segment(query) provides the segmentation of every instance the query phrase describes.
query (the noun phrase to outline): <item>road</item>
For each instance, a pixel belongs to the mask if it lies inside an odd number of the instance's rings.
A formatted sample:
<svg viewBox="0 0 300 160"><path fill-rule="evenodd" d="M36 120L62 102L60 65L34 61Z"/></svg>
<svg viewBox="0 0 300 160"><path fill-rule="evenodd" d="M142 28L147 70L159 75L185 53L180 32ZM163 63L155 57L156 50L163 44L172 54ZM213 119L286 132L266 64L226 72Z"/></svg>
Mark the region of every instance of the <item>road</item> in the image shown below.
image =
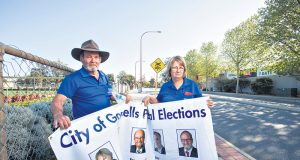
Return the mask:
<svg viewBox="0 0 300 160"><path fill-rule="evenodd" d="M279 97L269 96L241 95L222 93L217 93L209 94L205 93L204 96L211 96L214 102L214 106L211 110L212 114L214 129L215 133L216 133L231 143L257 160L296 160L300 159L300 99L298 98ZM140 99L146 95L139 94L138 99ZM146 94L152 93L151 90Z"/></svg>
<svg viewBox="0 0 300 160"><path fill-rule="evenodd" d="M212 96L215 103L215 105L212 109L212 114L214 129L215 132L225 139L233 144L237 147L251 156L259 160L293 160L300 159L300 115L299 106L292 103L284 103L265 101L258 99L249 99L229 97L226 98L217 96Z"/></svg>

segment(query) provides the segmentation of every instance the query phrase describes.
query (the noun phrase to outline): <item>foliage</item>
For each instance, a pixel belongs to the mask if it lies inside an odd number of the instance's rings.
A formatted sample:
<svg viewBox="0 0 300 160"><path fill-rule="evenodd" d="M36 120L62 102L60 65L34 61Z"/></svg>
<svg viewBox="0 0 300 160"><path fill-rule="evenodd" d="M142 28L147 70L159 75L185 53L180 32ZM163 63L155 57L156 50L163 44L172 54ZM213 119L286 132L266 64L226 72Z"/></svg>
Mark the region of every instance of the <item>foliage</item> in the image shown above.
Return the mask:
<svg viewBox="0 0 300 160"><path fill-rule="evenodd" d="M267 77L262 77L264 78L257 78L256 81L251 83L251 89L257 94L271 94L271 91L273 87L273 80Z"/></svg>
<svg viewBox="0 0 300 160"><path fill-rule="evenodd" d="M184 58L186 62L187 67L186 71L189 78L193 80L197 81L197 76L201 75L199 76L201 77L200 82L202 81L203 83L204 79L202 77L204 72L203 68L200 67L201 63L201 59L202 59L201 55L195 50L190 50L188 52Z"/></svg>
<svg viewBox="0 0 300 160"><path fill-rule="evenodd" d="M187 53L184 58L186 62L186 73L189 78L195 81L202 82L206 81L205 80L206 75L209 77L215 77L218 75L217 71L218 65L216 53L217 51L217 46L212 43L214 42L210 42L206 43L203 43L201 49L201 53L194 49L187 52ZM170 78L168 75L168 71L165 69L163 73L161 74L162 80L162 82L167 82ZM165 60L165 65L169 65L168 64L170 60L170 57Z"/></svg>
<svg viewBox="0 0 300 160"><path fill-rule="evenodd" d="M153 78L151 78L149 82L151 87L155 87L155 79Z"/></svg>
<svg viewBox="0 0 300 160"><path fill-rule="evenodd" d="M52 124L53 122L53 116L51 110L50 111L51 106L51 102L37 102L39 103L34 103L28 106L29 110L30 108L36 116L44 117L47 122L47 123ZM67 99L67 100L64 105L64 107L63 114L69 116L71 120L73 119L72 108L72 103L70 99Z"/></svg>
<svg viewBox="0 0 300 160"><path fill-rule="evenodd" d="M219 91L220 90L222 92L235 92L235 87L236 81L228 79L222 78L218 78L217 81L216 85Z"/></svg>
<svg viewBox="0 0 300 160"><path fill-rule="evenodd" d="M35 77L50 77L52 73L51 74L51 70L49 70L50 67L43 65L37 64L37 67L35 68L31 68L30 75L30 76Z"/></svg>
<svg viewBox="0 0 300 160"><path fill-rule="evenodd" d="M293 0L266 0L266 7L261 9L259 12L260 17L259 20L259 25L258 32L260 36L266 43L265 45L270 49L270 54L268 54L268 60L271 60L269 67L278 74L289 75L299 74L300 72L300 23L299 19L300 15L300 6L299 1Z"/></svg>
<svg viewBox="0 0 300 160"><path fill-rule="evenodd" d="M124 71L121 71L117 77L117 80L118 78L120 84L125 84L131 86L135 85L134 84L135 77L132 75L128 74Z"/></svg>
<svg viewBox="0 0 300 160"><path fill-rule="evenodd" d="M224 90L225 92L224 87L227 82L225 82L229 80L224 78L219 77L219 78L216 79L216 83L215 83L217 90L223 92Z"/></svg>
<svg viewBox="0 0 300 160"><path fill-rule="evenodd" d="M128 87L129 86L131 90L134 86L135 82L135 77L132 75L128 74L124 71L121 71L117 76L118 81L122 86L124 85ZM122 91L120 92L123 92L123 87L121 87Z"/></svg>
<svg viewBox="0 0 300 160"><path fill-rule="evenodd" d="M46 123L42 117L36 116L33 113L29 108L25 107L6 107L6 127L7 139L8 153L10 157L9 159L22 159L26 160L37 159L52 159L54 155L50 146L49 142L47 138L52 132L50 125Z"/></svg>
<svg viewBox="0 0 300 160"><path fill-rule="evenodd" d="M239 90L240 88L239 92L243 93L243 89L248 88L246 87L250 87L251 81L248 79L244 78L240 78L239 81Z"/></svg>
<svg viewBox="0 0 300 160"><path fill-rule="evenodd" d="M127 76L126 74L126 83L131 87L135 86L134 85L135 77L132 75L128 74Z"/></svg>
<svg viewBox="0 0 300 160"><path fill-rule="evenodd" d="M230 92L236 92L236 87L235 87L237 79L233 79L229 80L231 79L222 78L218 78L217 81L216 85L219 91ZM251 84L250 80L249 80L245 78L241 78L240 81L239 86L239 90L240 88L239 92L243 93L243 89L248 88L246 87L250 87L250 82Z"/></svg>
<svg viewBox="0 0 300 160"><path fill-rule="evenodd" d="M7 138L7 146L9 159L15 160L20 159L25 160L56 159L48 140L48 136L53 132L52 124L54 120L50 111L50 102L40 102L32 104L27 107L19 106L12 106L4 105L5 116L6 115L5 123ZM68 100L64 107L64 114L72 118L72 105L70 100Z"/></svg>
<svg viewBox="0 0 300 160"><path fill-rule="evenodd" d="M51 72L51 76L54 77L64 77L69 74L69 72L58 69L52 67L51 69L50 67ZM55 62L64 66L67 66L67 64L66 64L60 60L59 60L55 61Z"/></svg>
<svg viewBox="0 0 300 160"><path fill-rule="evenodd" d="M126 74L126 72L124 71L120 71L118 75L117 74L117 78L120 84L126 84L125 80Z"/></svg>
<svg viewBox="0 0 300 160"><path fill-rule="evenodd" d="M33 88L40 88L44 87L45 88L54 87L54 86L51 85L56 85L55 87L59 87L58 86L58 85L62 80L64 76L68 74L68 72L66 71L60 70L53 67L48 66L40 64L37 63L36 66L30 69L30 73L18 78L16 82L17 87L22 87L22 88L26 87ZM64 64L60 61L57 61L57 63L62 64Z"/></svg>
<svg viewBox="0 0 300 160"><path fill-rule="evenodd" d="M240 75L239 71L244 69L251 68L252 68L254 62L260 57L259 55L263 51L264 51L262 43L256 32L257 28L257 16L252 16L252 17L241 23L236 27L230 30L225 33L225 38L222 43L222 52L224 56L228 61L230 63L235 66L236 74L236 75ZM239 82L239 76L237 79L236 90L236 92L238 92Z"/></svg>
<svg viewBox="0 0 300 160"><path fill-rule="evenodd" d="M114 76L113 72L112 74L107 74L108 77L110 82L113 83L115 82Z"/></svg>
<svg viewBox="0 0 300 160"><path fill-rule="evenodd" d="M200 54L203 59L202 58L202 62L199 67L204 69L204 73L205 77L206 88L209 88L208 84L208 80L209 78L213 78L217 76L218 76L219 72L218 71L218 64L217 49L217 45L216 45L212 42L208 42L206 43L202 43L201 49L200 50Z"/></svg>
<svg viewBox="0 0 300 160"><path fill-rule="evenodd" d="M152 86L151 86L150 82L146 81L144 83L143 81L143 86L149 88L150 87L154 87Z"/></svg>
<svg viewBox="0 0 300 160"><path fill-rule="evenodd" d="M15 106L25 106L23 107L30 106L32 104L39 102L43 102L44 101L48 102L52 100L54 98L52 97L46 97L44 98L36 99L23 101L19 102L14 102L10 103L10 105Z"/></svg>

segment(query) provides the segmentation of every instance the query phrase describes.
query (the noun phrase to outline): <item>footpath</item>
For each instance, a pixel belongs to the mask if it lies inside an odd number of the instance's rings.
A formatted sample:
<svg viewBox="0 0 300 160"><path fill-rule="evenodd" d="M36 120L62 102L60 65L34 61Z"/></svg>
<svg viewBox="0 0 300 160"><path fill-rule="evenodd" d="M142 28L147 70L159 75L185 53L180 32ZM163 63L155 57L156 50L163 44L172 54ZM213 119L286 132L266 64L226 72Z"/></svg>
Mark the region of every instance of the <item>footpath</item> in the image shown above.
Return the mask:
<svg viewBox="0 0 300 160"><path fill-rule="evenodd" d="M215 133L215 140L218 157L219 160L255 160L255 159L235 146L229 142L224 139L220 136Z"/></svg>

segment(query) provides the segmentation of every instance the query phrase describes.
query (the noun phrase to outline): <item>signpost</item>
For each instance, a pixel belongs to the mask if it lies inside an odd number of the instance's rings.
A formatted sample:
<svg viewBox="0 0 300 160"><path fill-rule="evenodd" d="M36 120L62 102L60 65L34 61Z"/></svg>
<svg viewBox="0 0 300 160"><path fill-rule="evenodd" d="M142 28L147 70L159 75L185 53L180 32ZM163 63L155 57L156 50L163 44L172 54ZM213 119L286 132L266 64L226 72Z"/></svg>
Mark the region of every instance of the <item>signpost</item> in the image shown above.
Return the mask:
<svg viewBox="0 0 300 160"><path fill-rule="evenodd" d="M158 74L165 66L165 65L160 58L158 58L153 62L151 64L152 69L153 68L156 73L155 89L156 92L158 78Z"/></svg>

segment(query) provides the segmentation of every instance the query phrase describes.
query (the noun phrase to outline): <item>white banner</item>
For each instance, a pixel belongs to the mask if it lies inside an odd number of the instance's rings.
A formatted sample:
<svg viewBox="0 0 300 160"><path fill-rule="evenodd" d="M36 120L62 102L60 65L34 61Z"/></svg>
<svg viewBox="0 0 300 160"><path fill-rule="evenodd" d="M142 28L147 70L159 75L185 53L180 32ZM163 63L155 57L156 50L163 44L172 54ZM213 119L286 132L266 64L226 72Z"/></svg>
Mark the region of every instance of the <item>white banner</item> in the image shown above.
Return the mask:
<svg viewBox="0 0 300 160"><path fill-rule="evenodd" d="M62 160L70 159L91 160L101 160L101 156L111 157L115 160L145 160L193 159L214 160L218 159L216 151L211 115L206 103L207 97L150 105L146 107L141 104L119 104L72 121L72 125L68 129L55 131L49 138L50 143L57 159Z"/></svg>

